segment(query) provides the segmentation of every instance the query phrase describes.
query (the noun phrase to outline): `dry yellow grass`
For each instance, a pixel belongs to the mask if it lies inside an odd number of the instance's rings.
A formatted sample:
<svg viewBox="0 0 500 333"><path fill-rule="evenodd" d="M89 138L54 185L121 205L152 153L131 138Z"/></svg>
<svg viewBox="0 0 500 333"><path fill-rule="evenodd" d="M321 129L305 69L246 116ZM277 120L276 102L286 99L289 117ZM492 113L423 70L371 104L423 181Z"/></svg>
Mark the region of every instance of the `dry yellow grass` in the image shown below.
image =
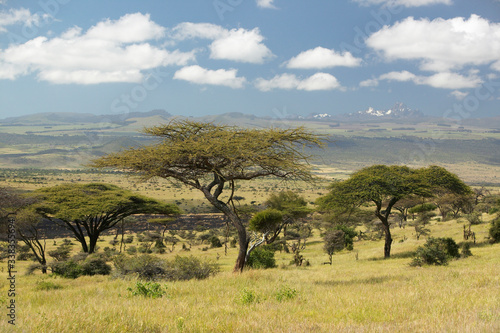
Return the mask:
<svg viewBox="0 0 500 333"><path fill-rule="evenodd" d="M230 273L236 254L236 249L230 249L227 257L222 248L202 252L196 245L190 253L181 252L178 244L174 253L162 255L167 258L177 254L190 254L214 259L219 254L222 273L203 281L167 282L167 297L151 299L131 295L126 289L134 285L135 280L114 279L106 276L84 277L72 280L39 275L16 275L16 330L6 322L7 286L5 262L0 264L5 269L0 274L0 302L4 312L0 325L0 332L252 332L260 331L273 332L499 332L500 325L500 244L472 247L473 257L454 261L443 267L412 268L408 264L411 259L405 255L426 241L416 241L409 228L394 231L393 259L382 260L382 241L363 241L355 243L355 252L343 252L334 256L333 266L321 264L326 260L318 234L313 238L304 254L312 266L298 268L287 265L292 255L277 253L278 268L266 270L248 270L241 274ZM462 223L455 221L433 223L431 227L433 236L451 236L460 242ZM294 289L297 293L295 298L279 301L275 293L282 288ZM40 281L48 281L61 285L61 289L45 291L35 289ZM473 227L480 241L484 240L489 223ZM243 293L252 293L257 299L253 302L241 302ZM21 272L29 263L18 262ZM357 251L359 260L354 257Z"/></svg>

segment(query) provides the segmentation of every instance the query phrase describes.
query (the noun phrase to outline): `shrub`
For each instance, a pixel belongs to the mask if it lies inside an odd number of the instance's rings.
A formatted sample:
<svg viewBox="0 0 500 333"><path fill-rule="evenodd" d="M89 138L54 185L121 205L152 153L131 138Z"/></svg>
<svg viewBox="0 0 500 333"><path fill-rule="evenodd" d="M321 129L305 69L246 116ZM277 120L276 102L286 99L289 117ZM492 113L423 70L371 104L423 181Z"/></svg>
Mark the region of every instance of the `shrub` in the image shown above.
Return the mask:
<svg viewBox="0 0 500 333"><path fill-rule="evenodd" d="M298 293L296 289L291 288L287 286L283 286L276 292L275 296L276 300L277 300L280 302L293 299L297 296Z"/></svg>
<svg viewBox="0 0 500 333"><path fill-rule="evenodd" d="M58 284L54 283L50 281L40 281L38 282L37 283L35 289L41 291L46 291L53 290L62 289L62 286Z"/></svg>
<svg viewBox="0 0 500 333"><path fill-rule="evenodd" d="M131 255L133 255L137 253L137 248L135 246L131 246L126 248L126 252Z"/></svg>
<svg viewBox="0 0 500 333"><path fill-rule="evenodd" d="M55 259L57 261L64 261L70 258L71 246L65 244L61 244L63 245L58 246L56 250L48 251L48 255Z"/></svg>
<svg viewBox="0 0 500 333"><path fill-rule="evenodd" d="M492 243L496 243L500 242L500 218L496 218L498 219L493 220L491 226L489 230L490 242Z"/></svg>
<svg viewBox="0 0 500 333"><path fill-rule="evenodd" d="M460 257L462 258L466 258L473 255L470 249L471 244L468 242L463 242L461 246L461 252Z"/></svg>
<svg viewBox="0 0 500 333"><path fill-rule="evenodd" d="M217 236L211 236L209 240L210 243L212 248L217 248L222 247L222 244L220 240Z"/></svg>
<svg viewBox="0 0 500 333"><path fill-rule="evenodd" d="M235 300L239 303L246 305L256 302L258 302L258 298L255 292L246 288L245 288L240 292L239 297Z"/></svg>
<svg viewBox="0 0 500 333"><path fill-rule="evenodd" d="M133 235L130 235L126 237L123 242L127 244L129 244L133 243L134 237Z"/></svg>
<svg viewBox="0 0 500 333"><path fill-rule="evenodd" d="M425 264L430 265L446 265L451 258L459 258L459 248L455 241L451 238L429 238L425 244L417 249L415 257L410 265L415 266L421 266Z"/></svg>
<svg viewBox="0 0 500 333"><path fill-rule="evenodd" d="M167 286L163 288L159 283L153 282L147 282L143 283L139 281L135 284L134 288L130 287L126 289L134 296L140 296L154 298L161 298L166 294Z"/></svg>
<svg viewBox="0 0 500 333"><path fill-rule="evenodd" d="M52 272L56 275L61 276L65 278L72 278L74 279L82 275L82 270L80 266L77 261L71 259L67 261L52 263L51 266Z"/></svg>
<svg viewBox="0 0 500 333"><path fill-rule="evenodd" d="M219 266L213 262L203 261L193 256L176 256L174 260L169 263L170 268L172 273L170 277L171 280L189 280L194 278L199 280L207 278L211 275L215 275L219 270Z"/></svg>
<svg viewBox="0 0 500 333"><path fill-rule="evenodd" d="M272 268L276 267L276 261L274 257L275 253L272 249L270 249L266 246L261 246L263 247L258 247L253 250L250 254L247 259L247 266L252 268L259 269L263 269Z"/></svg>
<svg viewBox="0 0 500 333"><path fill-rule="evenodd" d="M144 254L136 257L132 257L128 258L126 256L122 255L115 257L113 261L117 271L117 274L123 276L134 274L140 279L145 280L152 280L164 278L166 271L164 261L154 256Z"/></svg>
<svg viewBox="0 0 500 333"><path fill-rule="evenodd" d="M83 275L106 275L110 274L111 270L111 266L109 266L103 258L98 255L91 255L87 256L86 255L84 259L80 259L83 257L78 255L66 261L52 263L51 266L52 272L56 275L61 276L67 278L71 278L75 279Z"/></svg>
<svg viewBox="0 0 500 333"><path fill-rule="evenodd" d="M96 256L90 255L84 260L81 264L82 275L91 275L89 276L98 275L109 275L111 271L111 266L107 264L105 260Z"/></svg>
<svg viewBox="0 0 500 333"><path fill-rule="evenodd" d="M142 255L137 257L131 257L119 256L115 258L114 263L117 270L117 274L123 276L134 274L143 280L158 280L162 279L169 280L179 280L202 279L208 278L211 275L215 275L219 270L218 264L201 260L193 256L186 257L180 256L176 256L174 260L168 261L149 255Z"/></svg>

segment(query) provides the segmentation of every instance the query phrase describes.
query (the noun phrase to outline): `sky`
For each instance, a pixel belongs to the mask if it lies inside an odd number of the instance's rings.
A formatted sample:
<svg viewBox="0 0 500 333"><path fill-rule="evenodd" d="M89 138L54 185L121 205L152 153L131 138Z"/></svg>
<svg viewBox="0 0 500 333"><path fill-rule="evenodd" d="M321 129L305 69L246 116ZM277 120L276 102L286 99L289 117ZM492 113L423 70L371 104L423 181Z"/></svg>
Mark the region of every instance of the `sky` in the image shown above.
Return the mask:
<svg viewBox="0 0 500 333"><path fill-rule="evenodd" d="M336 115L374 108L389 109L396 101L435 117L462 119L500 115L500 0L176 0L43 0L29 1L0 0L0 118L44 112L71 112L101 114L119 114L163 109L175 115L198 116L237 112L261 116L280 117L326 113Z"/></svg>

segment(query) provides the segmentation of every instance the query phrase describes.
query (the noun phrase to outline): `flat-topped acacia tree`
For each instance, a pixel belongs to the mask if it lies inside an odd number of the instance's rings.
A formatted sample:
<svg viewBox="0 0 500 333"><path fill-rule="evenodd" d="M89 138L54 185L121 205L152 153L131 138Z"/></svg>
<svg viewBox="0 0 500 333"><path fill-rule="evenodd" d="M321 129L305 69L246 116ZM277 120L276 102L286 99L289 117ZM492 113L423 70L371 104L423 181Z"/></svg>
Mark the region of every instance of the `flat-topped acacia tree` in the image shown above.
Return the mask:
<svg viewBox="0 0 500 333"><path fill-rule="evenodd" d="M239 253L234 267L235 271L243 271L248 243L247 230L233 202L236 181L272 176L287 180L297 180L310 181L314 179L308 162L311 156L305 152L305 148L322 147L323 143L321 137L301 127L284 129L278 128L251 129L186 120L174 120L168 124L146 128L143 132L159 139L157 143L148 146L133 148L104 156L93 161L90 166L100 168L114 168L135 173L145 179L157 177L176 180L190 187L200 190L211 204L227 216L233 226L237 229L239 241ZM225 198L221 196L225 188L230 192Z"/></svg>
<svg viewBox="0 0 500 333"><path fill-rule="evenodd" d="M34 191L33 195L40 201L33 206L36 212L71 231L76 239L81 243L83 252L91 254L95 251L97 241L101 233L112 228L119 222L132 214L153 214L176 215L180 214L180 209L175 205L165 203L142 196L114 185L99 183L89 184L67 184L44 188Z"/></svg>
<svg viewBox="0 0 500 333"><path fill-rule="evenodd" d="M393 240L391 234L389 217L396 204L402 200L415 197L426 198L445 193L450 193L461 195L471 193L470 188L454 174L439 166L430 166L425 168L413 169L406 166L398 166L374 165L362 169L352 174L349 179L334 183L330 187L330 192L317 200L318 207L323 210L331 210L348 207L358 207L365 203L372 202L375 206L375 216L380 220L385 236L384 257L389 259Z"/></svg>

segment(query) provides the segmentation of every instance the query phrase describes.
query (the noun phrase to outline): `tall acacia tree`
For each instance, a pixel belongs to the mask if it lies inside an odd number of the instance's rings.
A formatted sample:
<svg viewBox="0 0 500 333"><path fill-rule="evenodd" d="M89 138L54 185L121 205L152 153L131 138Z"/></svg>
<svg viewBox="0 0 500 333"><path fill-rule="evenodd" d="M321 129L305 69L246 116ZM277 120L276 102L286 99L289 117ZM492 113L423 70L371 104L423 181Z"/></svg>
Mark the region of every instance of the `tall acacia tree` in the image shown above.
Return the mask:
<svg viewBox="0 0 500 333"><path fill-rule="evenodd" d="M352 174L349 179L332 184L330 192L317 200L320 209L327 210L338 206L342 207L348 206L358 206L371 201L375 204L375 215L381 222L385 237L384 258L390 257L392 241L389 218L392 210L399 201L411 197L431 197L435 194L446 192L460 195L470 193L471 189L455 175L441 167L431 166L426 168L414 169L404 166L396 166L374 165L360 170Z"/></svg>
<svg viewBox="0 0 500 333"><path fill-rule="evenodd" d="M32 194L40 201L35 206L36 211L52 221L70 230L81 244L83 252L92 253L96 250L97 241L102 232L112 228L118 223L127 217L134 214L155 214L176 215L181 213L177 206L157 201L153 199L138 195L128 190L122 189L114 185L99 183L92 184L66 184L37 190Z"/></svg>
<svg viewBox="0 0 500 333"><path fill-rule="evenodd" d="M220 211L226 215L238 232L239 244L239 252L235 265L235 271L243 271L248 243L247 230L233 202L236 182L242 180L249 180L261 177L273 176L285 179L296 179L310 181L314 179L308 162L310 155L306 154L304 148L309 147L319 147L323 145L321 138L301 127L290 129L269 128L265 129L246 129L230 126L184 120L174 120L168 124L147 128L143 132L158 138L158 142L149 146L134 148L105 156L93 161L90 166L101 168L110 167L137 173L145 179L157 177L176 180L190 187L200 190L208 201ZM230 193L227 197L222 196L225 189Z"/></svg>

